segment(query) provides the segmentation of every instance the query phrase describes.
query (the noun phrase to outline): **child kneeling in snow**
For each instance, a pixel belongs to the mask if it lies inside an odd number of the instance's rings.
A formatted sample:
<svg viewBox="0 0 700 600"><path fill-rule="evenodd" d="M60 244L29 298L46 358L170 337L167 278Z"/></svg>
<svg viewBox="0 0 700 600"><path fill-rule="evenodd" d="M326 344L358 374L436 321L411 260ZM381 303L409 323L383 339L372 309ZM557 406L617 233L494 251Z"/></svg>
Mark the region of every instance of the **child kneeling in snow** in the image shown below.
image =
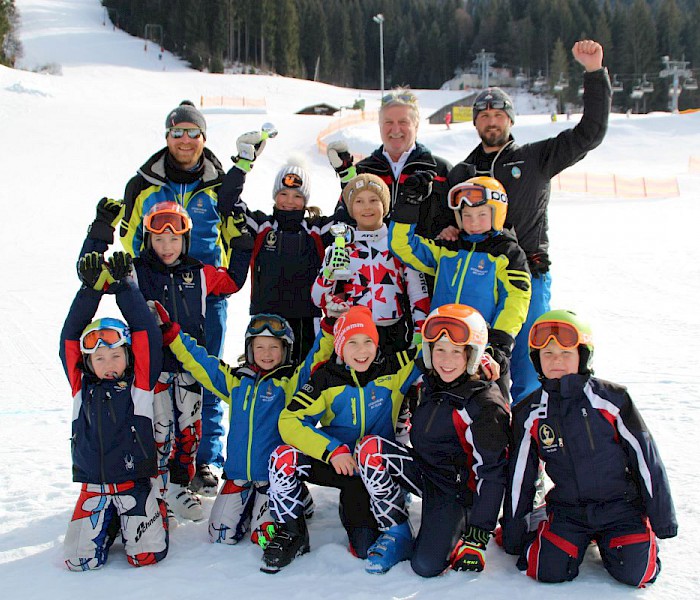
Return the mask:
<svg viewBox="0 0 700 600"><path fill-rule="evenodd" d="M79 274L84 284L73 301L61 333L60 356L72 389L73 403L72 439L73 480L83 484L64 542L65 564L72 572L98 569L106 562L110 548L120 530L129 562L134 566L153 564L165 558L168 551L166 508L154 483L157 470L157 454L153 431L153 395L162 362L161 335L141 293L127 276L131 267L130 256L115 252L107 266L101 254L94 252L83 256L78 263ZM113 318L93 319L104 292L115 294L117 303L128 324Z"/></svg>
<svg viewBox="0 0 700 600"><path fill-rule="evenodd" d="M507 553L520 555L518 566L534 579L554 583L570 581L576 577L590 542L596 541L605 569L616 579L625 584L642 587L653 582L661 570L656 538L672 538L678 533L675 511L665 470L652 436L624 387L592 377L593 342L590 327L574 313L566 310L553 310L536 319L529 333L530 357L543 386L515 406L513 414L514 439L504 509L503 542ZM526 518L532 507L540 460L555 486L546 495L547 520L542 521L535 532L529 533Z"/></svg>
<svg viewBox="0 0 700 600"><path fill-rule="evenodd" d="M260 314L252 317L245 334L245 364L237 369L227 365L198 345L196 339L181 331L178 323L173 323L161 305L156 303L159 319L163 324L163 340L176 357L198 382L230 405L230 419L224 475L225 482L214 503L209 520L209 536L213 543L236 544L250 531L252 541L265 548L275 534L275 527L268 508L268 463L271 452L282 442L278 428L278 418L290 398L307 380L312 370L321 362L329 358L332 351L332 336L320 334L304 362L295 368L291 360L294 336L288 322L278 315ZM312 499L304 485L302 492L303 508L307 514L313 511Z"/></svg>
<svg viewBox="0 0 700 600"><path fill-rule="evenodd" d="M413 570L425 578L441 574L449 566L456 570L483 571L486 546L495 527L505 488L510 412L497 384L484 380L479 373L480 364L488 374L491 368L490 360L484 353L488 338L487 325L479 312L465 305L449 304L438 308L429 315L422 330L423 358L416 361L424 374L424 386L412 420L410 435L412 447L404 447L378 435L367 436L357 445L356 454L361 476L371 496L371 508L383 534L368 552L367 573L384 573L400 561L410 559ZM421 527L414 545L405 502L404 489L422 497ZM490 373L490 379L498 379L498 373Z"/></svg>

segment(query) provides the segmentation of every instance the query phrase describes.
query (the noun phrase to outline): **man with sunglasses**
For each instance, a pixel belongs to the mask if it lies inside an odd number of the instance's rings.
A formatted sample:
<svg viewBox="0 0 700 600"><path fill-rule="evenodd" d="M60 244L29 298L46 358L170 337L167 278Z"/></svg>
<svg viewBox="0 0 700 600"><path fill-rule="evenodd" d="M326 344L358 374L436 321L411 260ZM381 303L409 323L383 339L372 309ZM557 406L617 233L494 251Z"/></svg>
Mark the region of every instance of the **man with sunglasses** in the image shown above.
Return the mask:
<svg viewBox="0 0 700 600"><path fill-rule="evenodd" d="M547 210L550 197L550 179L585 157L586 153L599 145L605 136L611 102L611 86L607 70L603 66L603 50L601 45L591 39L575 42L572 51L575 60L584 67L583 83L584 89L582 118L574 128L564 131L555 137L519 146L510 133L515 117L514 105L510 97L499 88L490 88L481 92L473 103L473 123L482 141L467 157L450 171L448 178L451 187L476 175L490 176L501 182L506 190L509 202L506 226L514 229L527 258L532 277L532 297L527 319L516 340L511 363L513 382L511 389L513 403L517 403L539 386L537 375L528 358L527 332L537 317L549 310L551 279L549 271Z"/></svg>
<svg viewBox="0 0 700 600"><path fill-rule="evenodd" d="M166 146L149 158L128 183L124 194L125 212L121 225L120 234L125 249L134 256L138 256L144 247L143 217L157 203L167 201L176 202L186 208L192 220L191 240L188 254L207 265L228 267L226 253L220 233L220 218L217 208L219 188L223 182L224 172L218 158L206 147L206 122L204 116L188 99L168 113L165 122ZM197 473L192 485L193 490L212 496L216 495L218 480L208 465L222 466L223 409L218 398L205 389L203 397L202 420L202 436L197 458ZM207 300L205 328L206 346L210 354L220 356L223 348L226 323L227 301L225 297L209 296ZM240 265L244 282L248 266L247 262ZM234 250L232 261L236 258Z"/></svg>
<svg viewBox="0 0 700 600"><path fill-rule="evenodd" d="M379 176L390 189L390 214L407 178L418 171L430 171L435 173L428 199L421 204L421 213L418 226L418 234L433 240L447 227L454 223L452 212L446 207L447 177L451 165L443 159L432 155L431 151L416 140L420 119L418 100L410 89L396 88L382 98L379 114L379 125L382 145L355 165L346 143L341 141L329 144L327 152L330 162L340 177L343 186L357 174L370 173ZM341 201L336 212L336 217L346 222L352 221Z"/></svg>

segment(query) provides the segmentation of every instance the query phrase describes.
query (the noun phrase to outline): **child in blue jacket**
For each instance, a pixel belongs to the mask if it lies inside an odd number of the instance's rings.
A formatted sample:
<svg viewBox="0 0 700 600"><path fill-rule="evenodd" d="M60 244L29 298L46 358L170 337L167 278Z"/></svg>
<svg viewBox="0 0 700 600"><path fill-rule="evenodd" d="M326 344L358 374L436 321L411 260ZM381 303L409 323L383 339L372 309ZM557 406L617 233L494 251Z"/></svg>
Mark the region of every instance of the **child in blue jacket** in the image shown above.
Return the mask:
<svg viewBox="0 0 700 600"><path fill-rule="evenodd" d="M677 535L677 521L666 472L651 434L624 387L592 376L593 341L590 327L573 312L555 309L536 319L529 335L530 357L543 385L515 407L513 414L514 439L504 506L503 540L505 551L521 556L517 565L535 580L553 583L571 581L576 577L589 545L595 541L605 568L617 581L642 588L656 580L661 568L656 538L671 538ZM526 517L532 508L540 460L555 486L546 495L547 519L540 522L535 532L529 532Z"/></svg>
<svg viewBox="0 0 700 600"><path fill-rule="evenodd" d="M73 480L83 485L64 541L65 563L70 571L98 570L106 562L110 548L120 529L129 563L134 566L153 564L165 558L168 548L166 509L153 482L157 471L157 454L153 431L153 395L162 360L161 335L142 295L127 275L131 264L128 256L117 252L106 266L100 253L91 253L79 259L78 272L84 284L73 301L61 333L60 356L74 396L71 445L73 464ZM103 318L92 321L104 292L116 295L117 304L127 323L115 318Z"/></svg>
<svg viewBox="0 0 700 600"><path fill-rule="evenodd" d="M164 324L164 343L201 384L230 405L230 420L224 476L225 481L215 501L209 520L210 540L215 543L236 544L250 531L252 541L264 547L275 534L275 527L268 508L268 463L271 452L282 442L278 428L278 418L291 397L307 380L312 370L321 362L329 358L332 350L331 335L320 335L303 363L296 368L290 361L294 337L288 322L277 315L263 314L253 316L247 328L245 338L245 365L236 369L211 356L189 335L181 331L177 323L172 322L161 304L156 304L160 319ZM312 510L312 501L307 489L303 489L303 500L306 511Z"/></svg>
<svg viewBox="0 0 700 600"><path fill-rule="evenodd" d="M433 241L416 234L420 203L430 194L432 172L419 172L407 179L403 194L394 209L389 231L390 248L404 263L435 278L432 308L451 303L468 305L479 311L489 326L489 351L499 363L502 375L498 383L505 398L509 399L510 376L509 371L510 357L515 338L527 316L531 293L531 280L526 258L514 235L504 227L508 203L506 191L498 181L490 177L474 177L451 188L448 194L448 207L453 210L460 233L457 241Z"/></svg>

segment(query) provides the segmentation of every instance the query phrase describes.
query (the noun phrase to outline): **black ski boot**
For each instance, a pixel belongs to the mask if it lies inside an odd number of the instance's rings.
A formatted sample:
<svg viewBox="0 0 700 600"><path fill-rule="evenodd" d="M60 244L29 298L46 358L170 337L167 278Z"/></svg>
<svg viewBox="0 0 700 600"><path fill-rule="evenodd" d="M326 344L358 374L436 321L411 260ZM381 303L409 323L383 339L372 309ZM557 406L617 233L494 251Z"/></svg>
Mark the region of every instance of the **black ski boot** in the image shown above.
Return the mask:
<svg viewBox="0 0 700 600"><path fill-rule="evenodd" d="M282 568L288 565L297 557L310 552L309 537L305 519L303 516L294 521L278 524L276 535L264 550L263 559L264 565L259 569L265 573L272 574L276 573Z"/></svg>

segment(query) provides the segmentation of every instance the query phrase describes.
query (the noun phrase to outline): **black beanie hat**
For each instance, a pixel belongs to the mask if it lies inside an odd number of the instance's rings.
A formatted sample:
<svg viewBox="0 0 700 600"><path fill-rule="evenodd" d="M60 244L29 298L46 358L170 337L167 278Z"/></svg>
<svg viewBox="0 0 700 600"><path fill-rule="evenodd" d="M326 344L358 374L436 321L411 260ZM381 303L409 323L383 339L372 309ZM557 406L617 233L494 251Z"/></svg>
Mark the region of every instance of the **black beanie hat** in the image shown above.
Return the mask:
<svg viewBox="0 0 700 600"><path fill-rule="evenodd" d="M206 122L203 115L190 100L183 100L178 107L169 112L165 122L166 130L179 124L187 122L192 123L201 129L206 139Z"/></svg>

